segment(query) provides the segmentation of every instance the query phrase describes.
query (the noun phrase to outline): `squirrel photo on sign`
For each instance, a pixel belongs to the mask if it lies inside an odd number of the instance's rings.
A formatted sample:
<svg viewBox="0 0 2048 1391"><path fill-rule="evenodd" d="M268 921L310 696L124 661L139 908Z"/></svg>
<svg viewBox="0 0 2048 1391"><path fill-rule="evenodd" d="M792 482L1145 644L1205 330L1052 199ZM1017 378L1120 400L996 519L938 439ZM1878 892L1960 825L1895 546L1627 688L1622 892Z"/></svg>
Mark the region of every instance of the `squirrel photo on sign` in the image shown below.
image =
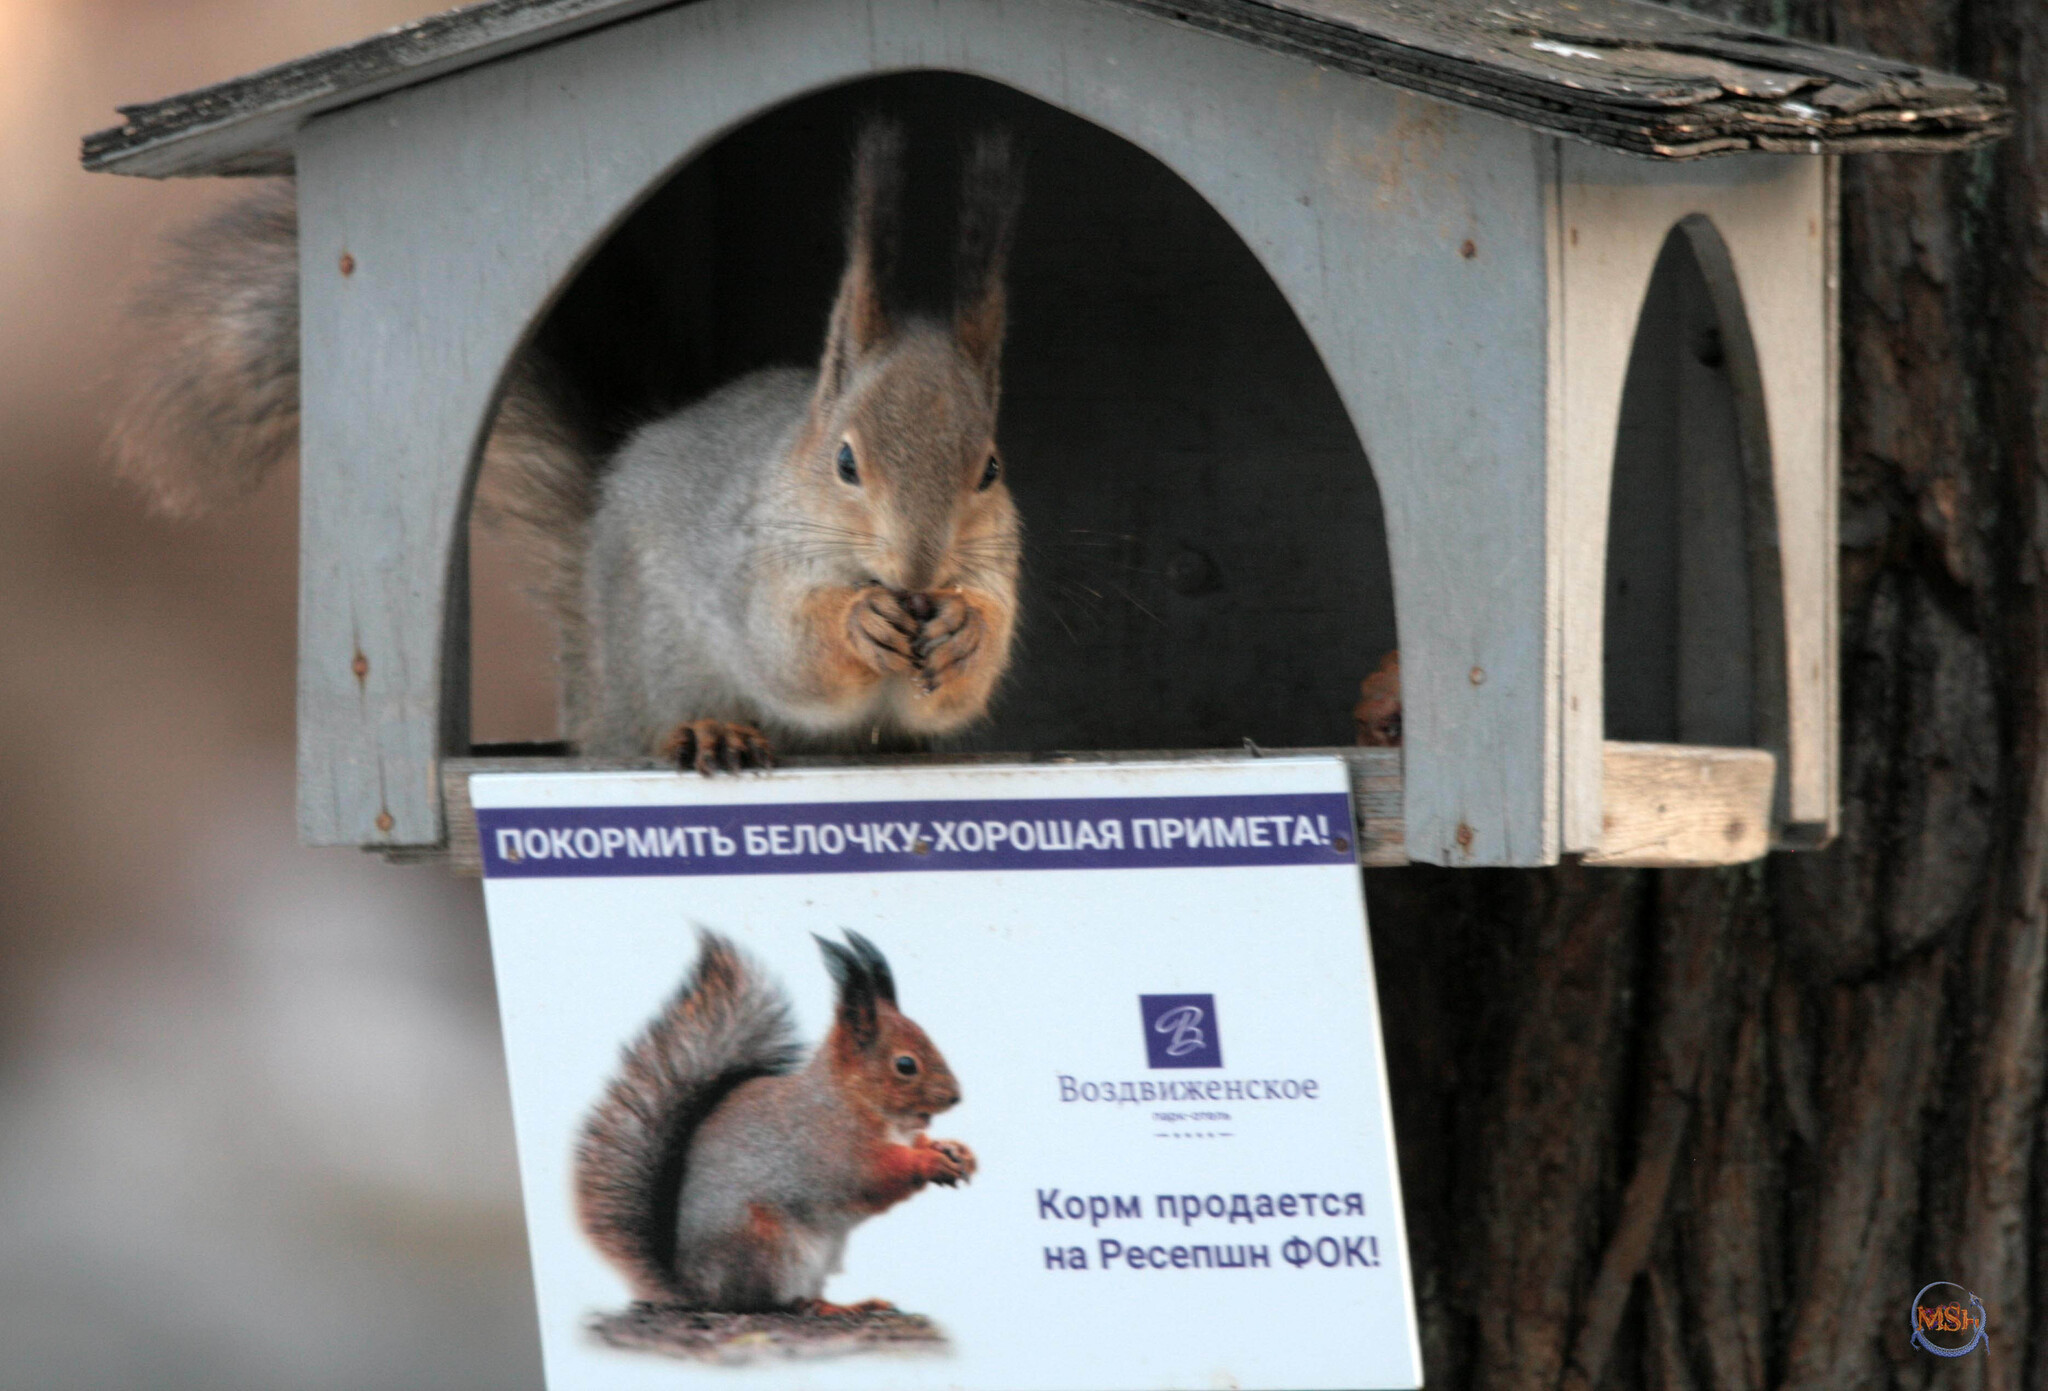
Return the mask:
<svg viewBox="0 0 2048 1391"><path fill-rule="evenodd" d="M625 1053L620 1071L586 1121L577 1145L574 1170L578 1225L632 1287L636 1305L590 1324L609 1344L728 1359L735 1336L809 1353L944 1341L929 1321L876 1298L843 1307L823 1298L853 1228L932 1185L951 1187L971 1180L978 1162L966 1145L925 1135L932 1118L958 1104L962 1090L936 1045L899 1008L890 963L868 938L848 929L845 946L817 938L837 991L832 1027L806 1063L793 1033L790 1006L778 986L726 938L705 930L691 976Z"/></svg>
<svg viewBox="0 0 2048 1391"><path fill-rule="evenodd" d="M899 243L904 137L897 124L873 121L858 136L846 221L847 260L817 367L758 369L634 431L608 459L589 449L548 364L529 348L512 361L479 476L477 514L512 534L542 567L541 595L555 624L564 730L578 753L610 757L657 754L700 772L770 764L772 747L830 750L949 735L982 717L1008 665L1017 619L1021 527L995 443L1009 250L1022 193L1007 135L985 132L965 151L950 322L904 313L890 303ZM294 190L288 182L237 205L185 238L138 308L153 345L115 425L113 445L122 473L145 484L165 511L195 513L246 494L299 446L299 252Z"/></svg>

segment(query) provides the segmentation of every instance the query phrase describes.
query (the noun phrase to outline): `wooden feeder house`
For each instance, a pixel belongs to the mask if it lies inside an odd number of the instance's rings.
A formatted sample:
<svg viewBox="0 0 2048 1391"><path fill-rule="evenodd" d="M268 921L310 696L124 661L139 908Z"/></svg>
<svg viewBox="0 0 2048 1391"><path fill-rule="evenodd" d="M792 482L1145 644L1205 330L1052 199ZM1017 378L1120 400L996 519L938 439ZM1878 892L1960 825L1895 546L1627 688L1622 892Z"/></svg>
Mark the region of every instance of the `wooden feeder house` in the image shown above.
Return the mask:
<svg viewBox="0 0 2048 1391"><path fill-rule="evenodd" d="M469 767L468 517L478 458L508 363L534 333L614 356L591 375L619 419L772 360L814 358L840 252L833 237L849 135L866 111L903 111L914 141L1002 121L1021 131L1030 185L1017 247L1002 429L1030 557L1024 652L976 748L998 750L1325 746L1347 741L1359 678L1399 647L1404 745L1354 752L1366 861L1483 865L1728 863L1827 841L1837 821L1837 168L1844 154L1956 149L1999 136L2008 117L1996 87L1625 0L868 0L489 0L241 79L137 108L84 145L88 168L148 176L296 174L301 246L302 387L299 810L306 841L428 852L461 838Z"/></svg>

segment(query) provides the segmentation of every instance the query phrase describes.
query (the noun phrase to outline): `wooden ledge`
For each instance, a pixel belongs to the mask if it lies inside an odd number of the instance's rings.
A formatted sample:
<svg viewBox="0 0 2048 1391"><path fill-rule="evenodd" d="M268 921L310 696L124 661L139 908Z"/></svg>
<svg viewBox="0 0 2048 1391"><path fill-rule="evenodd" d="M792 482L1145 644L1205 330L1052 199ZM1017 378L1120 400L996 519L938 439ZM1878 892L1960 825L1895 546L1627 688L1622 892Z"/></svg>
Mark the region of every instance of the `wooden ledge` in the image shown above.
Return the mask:
<svg viewBox="0 0 2048 1391"><path fill-rule="evenodd" d="M1604 747L1602 848L1581 858L1588 865L1678 867L1738 864L1762 857L1771 847L1776 758L1764 750L1608 741Z"/></svg>
<svg viewBox="0 0 2048 1391"><path fill-rule="evenodd" d="M1604 835L1601 850L1583 856L1584 863L1606 866L1688 867L1736 864L1759 858L1770 849L1775 759L1760 750L1611 742L1605 744ZM808 756L783 760L789 767L944 764L1013 765L1232 758L1312 754L1342 757L1350 767L1361 864L1374 867L1407 865L1402 814L1401 754L1399 749L1337 747L1315 749L1094 752L1040 754L900 755L872 758ZM469 775L480 772L645 771L667 766L653 759L601 759L545 753L510 755L496 753L445 760L442 765L442 795L450 842L444 851L391 851L392 859L444 860L455 873L474 877L482 872L475 817L469 796Z"/></svg>

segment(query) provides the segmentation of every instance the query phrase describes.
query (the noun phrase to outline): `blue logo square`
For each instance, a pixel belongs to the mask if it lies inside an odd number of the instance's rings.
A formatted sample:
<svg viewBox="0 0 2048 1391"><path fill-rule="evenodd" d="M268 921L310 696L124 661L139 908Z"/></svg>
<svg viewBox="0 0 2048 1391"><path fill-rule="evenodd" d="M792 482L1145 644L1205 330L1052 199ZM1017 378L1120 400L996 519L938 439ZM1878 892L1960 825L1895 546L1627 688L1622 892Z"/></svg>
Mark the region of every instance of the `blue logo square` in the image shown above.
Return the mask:
<svg viewBox="0 0 2048 1391"><path fill-rule="evenodd" d="M1150 1068L1219 1068L1223 1066L1214 1000L1211 994L1140 995L1139 999L1148 1061Z"/></svg>

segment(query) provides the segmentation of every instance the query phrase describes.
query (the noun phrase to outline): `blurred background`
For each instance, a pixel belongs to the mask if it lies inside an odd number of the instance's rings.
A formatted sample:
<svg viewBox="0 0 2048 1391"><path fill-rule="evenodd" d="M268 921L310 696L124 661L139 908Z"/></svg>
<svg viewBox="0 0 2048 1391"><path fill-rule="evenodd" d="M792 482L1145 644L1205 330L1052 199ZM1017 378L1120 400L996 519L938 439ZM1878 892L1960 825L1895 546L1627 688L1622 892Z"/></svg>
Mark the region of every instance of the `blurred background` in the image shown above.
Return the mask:
<svg viewBox="0 0 2048 1391"><path fill-rule="evenodd" d="M122 309L163 237L237 191L224 181L158 183L81 173L78 136L118 121L113 107L206 84L443 8L419 0L0 0L0 703L0 1387L515 1387L539 1384L538 1356L480 895L473 881L295 844L292 779L296 494L292 477L276 478L250 506L199 524L163 522L109 475L99 443L123 353ZM508 661L478 695L479 738L546 734L552 718L542 661ZM480 575L480 629L526 622L512 606L481 601L496 587ZM525 636L478 632L479 643L538 655Z"/></svg>

